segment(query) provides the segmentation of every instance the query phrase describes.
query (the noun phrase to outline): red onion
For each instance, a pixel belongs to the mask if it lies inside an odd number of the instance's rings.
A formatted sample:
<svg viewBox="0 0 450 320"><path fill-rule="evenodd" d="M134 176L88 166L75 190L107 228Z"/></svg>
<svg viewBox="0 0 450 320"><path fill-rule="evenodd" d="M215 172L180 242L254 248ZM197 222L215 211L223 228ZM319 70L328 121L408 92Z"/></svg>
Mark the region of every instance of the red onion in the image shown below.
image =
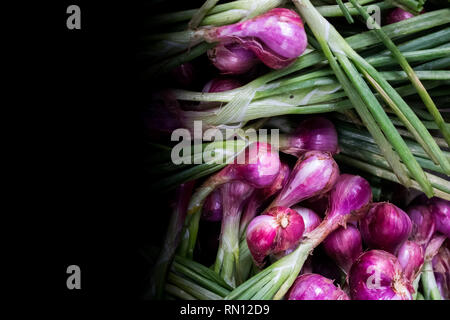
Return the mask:
<svg viewBox="0 0 450 320"><path fill-rule="evenodd" d="M191 62L187 62L180 65L173 69L171 73L172 77L177 83L183 87L189 87L195 80L195 69L192 63Z"/></svg>
<svg viewBox="0 0 450 320"><path fill-rule="evenodd" d="M411 220L412 224L412 232L410 238L412 240L421 246L425 251L425 249L434 233L436 228L435 225L435 220L428 207L423 205L416 205L408 208L407 212Z"/></svg>
<svg viewBox="0 0 450 320"><path fill-rule="evenodd" d="M442 245L437 255L432 260L433 269L437 285L441 295L443 299L450 300L450 250Z"/></svg>
<svg viewBox="0 0 450 320"><path fill-rule="evenodd" d="M298 156L305 152L314 150L319 151L329 152L333 154L338 153L338 142L336 130L332 122L322 117L315 117L302 121L297 129L283 139L280 139L280 151L299 157Z"/></svg>
<svg viewBox="0 0 450 320"><path fill-rule="evenodd" d="M287 294L287 299L290 300L350 300L346 293L339 288L334 285L332 280L326 278L320 275L316 274L303 274L297 278Z"/></svg>
<svg viewBox="0 0 450 320"><path fill-rule="evenodd" d="M424 249L418 244L410 240L404 242L402 246L399 249L397 255L398 260L403 269L403 272L406 278L413 282L420 272L422 266L424 262Z"/></svg>
<svg viewBox="0 0 450 320"><path fill-rule="evenodd" d="M287 183L269 207L280 206L289 207L299 202L308 198L326 193L333 187L339 175L339 169L331 154L319 151L310 151L300 156L291 174Z"/></svg>
<svg viewBox="0 0 450 320"><path fill-rule="evenodd" d="M308 233L315 229L321 222L322 219L312 210L310 209L298 206L291 208L296 211L298 214L302 216L305 226L305 233Z"/></svg>
<svg viewBox="0 0 450 320"><path fill-rule="evenodd" d="M222 92L234 89L242 86L242 83L238 80L230 78L215 78L206 83L202 90L202 92L211 93L218 92Z"/></svg>
<svg viewBox="0 0 450 320"><path fill-rule="evenodd" d="M370 185L366 180L359 176L346 174L342 174L337 181L336 184L331 191L329 198L329 209L326 215L328 220L329 219L334 217L350 215L356 220L365 215L372 200L372 193Z"/></svg>
<svg viewBox="0 0 450 320"><path fill-rule="evenodd" d="M206 221L214 222L221 221L222 219L223 212L222 203L222 196L221 191L222 190L218 189L214 191L206 198L206 199L204 204L202 208L202 219Z"/></svg>
<svg viewBox="0 0 450 320"><path fill-rule="evenodd" d="M231 43L225 44L220 42L217 46L207 51L207 53L210 60L214 65L214 66L220 70L222 74L232 74L237 75L246 73L255 65L260 62L252 51L243 47L238 43Z"/></svg>
<svg viewBox="0 0 450 320"><path fill-rule="evenodd" d="M275 8L263 14L251 19L241 22L235 24L212 28L204 28L200 33L207 42L236 43L240 44L244 48L250 50L267 66L274 69L280 69L285 67L294 62L296 58L302 54L306 48L307 44L307 39L302 20L296 12L288 9L280 8Z"/></svg>
<svg viewBox="0 0 450 320"><path fill-rule="evenodd" d="M349 278L350 293L352 300L412 300L411 292L413 289L410 281L404 276L402 268L396 257L388 252L380 250L372 250L362 253L356 260L350 269Z"/></svg>
<svg viewBox="0 0 450 320"><path fill-rule="evenodd" d="M316 228L321 223L321 219L315 212L310 209L301 207L300 206L296 206L291 209L296 211L302 218L305 226L305 230L304 233L306 234L310 232ZM277 260L291 253L295 248L296 247L291 247L291 248L273 255L275 259L276 260Z"/></svg>
<svg viewBox="0 0 450 320"><path fill-rule="evenodd" d="M404 211L392 204L383 202L371 204L372 205L366 216L360 221L360 230L364 241L369 247L384 250L389 252L395 254L400 246L406 241L411 233L412 228L412 224L410 219Z"/></svg>
<svg viewBox="0 0 450 320"><path fill-rule="evenodd" d="M237 265L239 256L239 223L243 208L253 189L254 188L246 183L239 181L233 181L223 185L220 189L221 191L223 203L223 217L222 221L219 248L217 252L217 256L214 270L231 286L235 286L236 282L236 269L228 266Z"/></svg>
<svg viewBox="0 0 450 320"><path fill-rule="evenodd" d="M261 142L254 142L245 151L243 161L236 159L230 164L214 175L209 177L196 191L191 199L187 213L193 213L201 207L206 197L216 188L228 182L238 180L246 183L255 188L261 188L269 186L274 182L277 177L281 166L278 152L270 144Z"/></svg>
<svg viewBox="0 0 450 320"><path fill-rule="evenodd" d="M345 227L341 227L333 232L324 240L323 245L325 251L329 257L333 259L340 268L347 274L356 258L361 254L362 250L362 245L361 236L359 230L353 225L350 224Z"/></svg>
<svg viewBox="0 0 450 320"><path fill-rule="evenodd" d="M264 266L264 259L270 254L275 254L291 248L298 244L304 232L305 227L302 217L294 210L284 207L278 206L270 209L266 214L255 217L250 223L247 229L246 238L248 247L251 253L255 263L259 267Z"/></svg>
<svg viewBox="0 0 450 320"><path fill-rule="evenodd" d="M450 201L434 197L429 200L429 206L430 210L434 217L436 225L436 230L440 232L450 238Z"/></svg>
<svg viewBox="0 0 450 320"><path fill-rule="evenodd" d="M267 187L255 190L250 198L244 213L241 220L240 227L240 234L243 234L248 224L256 215L258 210L263 203L272 196L281 190L284 186L289 178L290 170L289 166L285 163L281 163L279 173L277 177L271 185Z"/></svg>
<svg viewBox="0 0 450 320"><path fill-rule="evenodd" d="M395 23L400 21L408 19L413 17L415 16L411 13L400 8L395 8L389 13L386 19L386 23L389 24Z"/></svg>

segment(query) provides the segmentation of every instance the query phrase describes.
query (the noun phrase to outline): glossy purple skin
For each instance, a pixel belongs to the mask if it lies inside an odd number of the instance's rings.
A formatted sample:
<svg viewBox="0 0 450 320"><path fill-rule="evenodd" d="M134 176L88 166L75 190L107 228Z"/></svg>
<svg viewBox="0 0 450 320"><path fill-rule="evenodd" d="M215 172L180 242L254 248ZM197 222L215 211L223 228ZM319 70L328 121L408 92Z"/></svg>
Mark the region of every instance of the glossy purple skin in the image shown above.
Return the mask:
<svg viewBox="0 0 450 320"><path fill-rule="evenodd" d="M215 78L211 80L203 87L202 92L212 93L217 92L222 92L234 89L242 86L242 84L239 80L228 78Z"/></svg>
<svg viewBox="0 0 450 320"><path fill-rule="evenodd" d="M202 216L201 218L206 221L216 222L222 220L223 213L221 189L217 189L211 193L207 198L202 208Z"/></svg>
<svg viewBox="0 0 450 320"><path fill-rule="evenodd" d="M302 216L305 226L305 233L308 233L315 229L321 222L322 220L313 210L306 208L298 206L295 206L291 208L296 211L298 214Z"/></svg>
<svg viewBox="0 0 450 320"><path fill-rule="evenodd" d="M345 227L347 228L341 227L333 232L324 240L323 245L324 250L329 257L333 259L340 268L347 274L356 258L361 254L362 250L362 242L360 233L358 229L350 224Z"/></svg>
<svg viewBox="0 0 450 320"><path fill-rule="evenodd" d="M192 63L188 62L186 62L173 69L171 74L174 79L177 83L183 87L187 87L191 85L195 80L195 69Z"/></svg>
<svg viewBox="0 0 450 320"><path fill-rule="evenodd" d="M396 254L399 247L407 240L411 233L412 229L412 224L408 215L402 210L391 203L383 202L373 203L368 212L360 221L360 231L365 244L371 248L384 250L394 254Z"/></svg>
<svg viewBox="0 0 450 320"><path fill-rule="evenodd" d="M450 201L434 197L429 200L429 206L430 210L434 217L436 225L436 230L450 238Z"/></svg>
<svg viewBox="0 0 450 320"><path fill-rule="evenodd" d="M274 195L282 189L286 184L289 178L291 171L290 167L285 163L281 163L279 172L277 177L273 183L269 186L265 188L263 188L259 190L259 194L260 200L264 200Z"/></svg>
<svg viewBox="0 0 450 320"><path fill-rule="evenodd" d="M339 169L336 163L330 153L318 151L311 151L302 155L298 160L292 172L287 183L274 201L271 206L282 206L289 207L303 200L326 193L333 187L339 175Z"/></svg>
<svg viewBox="0 0 450 320"><path fill-rule="evenodd" d="M232 173L236 179L244 181L252 186L256 188L263 188L272 185L278 176L281 165L279 157L278 151L269 144L262 142L253 142L244 152L245 159L236 159L234 163L229 166Z"/></svg>
<svg viewBox="0 0 450 320"><path fill-rule="evenodd" d="M389 13L386 19L386 23L389 24L395 23L401 21L414 17L415 16L411 13L404 10L400 8L395 8Z"/></svg>
<svg viewBox="0 0 450 320"><path fill-rule="evenodd" d="M329 198L329 209L327 213L327 218L332 218L338 216L344 216L350 214L357 219L365 214L372 200L372 192L369 183L363 178L359 176L347 174L341 174L330 193Z"/></svg>
<svg viewBox="0 0 450 320"><path fill-rule="evenodd" d="M428 207L424 205L415 205L408 208L407 211L412 223L412 230L410 238L412 240L421 246L425 250L436 229L434 216L431 213Z"/></svg>
<svg viewBox="0 0 450 320"><path fill-rule="evenodd" d="M251 69L257 64L259 63L259 60L252 51L247 49L236 43L228 43L230 44L219 43L217 46L211 49L207 52L208 57L215 67L223 74L237 75L246 73Z"/></svg>
<svg viewBox="0 0 450 320"><path fill-rule="evenodd" d="M442 297L447 300L450 299L450 250L444 246L440 248L440 249L437 255L433 258L432 262L434 273L438 288L440 292Z"/></svg>
<svg viewBox="0 0 450 320"><path fill-rule="evenodd" d="M410 282L403 274L402 267L395 256L385 251L379 250L371 250L360 255L353 264L349 273L349 281L350 293L352 300L412 300L411 290L413 290Z"/></svg>
<svg viewBox="0 0 450 320"><path fill-rule="evenodd" d="M297 278L287 294L287 299L290 300L350 300L346 293L339 288L334 285L333 281L318 274L313 274L304 274L298 277Z"/></svg>
<svg viewBox="0 0 450 320"><path fill-rule="evenodd" d="M270 254L276 254L293 247L299 243L303 235L305 227L302 217L294 210L284 207L274 207L265 214L255 217L250 223L247 229L246 239L248 247L256 265L260 267L264 265L264 258Z"/></svg>
<svg viewBox="0 0 450 320"><path fill-rule="evenodd" d="M281 165L279 173L273 184L267 187L260 189L255 190L251 196L247 205L244 213L241 220L240 232L242 233L245 229L249 222L255 217L257 213L259 208L266 202L266 200L281 190L284 186L289 178L290 170L289 166L285 163L281 163Z"/></svg>
<svg viewBox="0 0 450 320"><path fill-rule="evenodd" d="M251 19L234 24L209 29L205 30L204 38L208 42L236 43L240 44L243 48L250 50L267 66L274 69L280 69L285 67L294 62L296 58L302 54L306 48L307 44L307 38L301 18L297 13L291 10L282 8L275 8L263 14Z"/></svg>
<svg viewBox="0 0 450 320"><path fill-rule="evenodd" d="M418 244L409 240L404 242L402 246L398 249L397 258L401 266L402 266L405 277L409 279L412 282L416 277L422 266L424 262L424 251L422 247Z"/></svg>
<svg viewBox="0 0 450 320"><path fill-rule="evenodd" d="M338 153L338 141L336 129L332 122L322 117L314 117L309 119L302 121L297 129L291 134L289 136L287 140L287 144L284 148L280 145L280 150L285 153L291 154L297 156L305 152L314 150L319 151L329 152L332 154Z"/></svg>

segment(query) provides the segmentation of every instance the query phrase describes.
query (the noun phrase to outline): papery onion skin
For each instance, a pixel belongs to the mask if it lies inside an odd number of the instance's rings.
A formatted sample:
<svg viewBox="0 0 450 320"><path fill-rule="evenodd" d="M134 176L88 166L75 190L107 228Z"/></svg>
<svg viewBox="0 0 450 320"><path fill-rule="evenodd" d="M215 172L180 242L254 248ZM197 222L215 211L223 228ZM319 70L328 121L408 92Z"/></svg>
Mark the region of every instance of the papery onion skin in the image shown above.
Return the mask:
<svg viewBox="0 0 450 320"><path fill-rule="evenodd" d="M206 199L202 209L202 219L206 221L215 222L221 221L222 219L223 214L222 197L220 189L216 189L218 190L213 191Z"/></svg>
<svg viewBox="0 0 450 320"><path fill-rule="evenodd" d="M395 8L389 13L386 19L386 23L389 24L395 23L401 21L414 17L415 16L411 13L400 8Z"/></svg>
<svg viewBox="0 0 450 320"><path fill-rule="evenodd" d="M291 208L296 211L298 214L302 216L305 226L305 233L308 233L315 229L321 222L322 219L316 214L313 210L299 206L295 206Z"/></svg>
<svg viewBox="0 0 450 320"><path fill-rule="evenodd" d="M408 215L402 210L391 203L383 202L373 203L367 214L360 220L360 231L365 244L371 248L384 250L389 252L395 254L400 246L407 240L411 233L412 229L412 224Z"/></svg>
<svg viewBox="0 0 450 320"><path fill-rule="evenodd" d="M247 229L246 238L248 247L251 253L255 263L259 267L264 266L264 259L270 254L275 254L293 247L298 244L301 239L305 229L302 217L294 210L284 207L274 207L265 214L255 217L250 223Z"/></svg>
<svg viewBox="0 0 450 320"><path fill-rule="evenodd" d="M421 246L425 251L425 249L432 237L436 229L435 221L434 217L428 207L424 205L415 205L408 207L407 211L412 223L412 230L410 238L412 240Z"/></svg>
<svg viewBox="0 0 450 320"><path fill-rule="evenodd" d="M429 200L429 207L432 214L433 214L436 225L436 230L440 232L450 238L450 201L434 197Z"/></svg>
<svg viewBox="0 0 450 320"><path fill-rule="evenodd" d="M342 290L334 285L333 281L318 274L313 274L304 274L299 276L295 281L287 294L287 299L290 300L350 300L346 293Z"/></svg>
<svg viewBox="0 0 450 320"><path fill-rule="evenodd" d="M287 183L269 207L278 206L282 206L289 207L305 199L323 194L329 191L334 185L339 175L339 169L336 163L330 153L318 151L310 151L300 156L295 166L292 171Z"/></svg>
<svg viewBox="0 0 450 320"><path fill-rule="evenodd" d="M217 46L211 49L207 52L208 57L215 67L223 74L237 75L246 73L254 67L259 61L255 55L252 51L243 47L237 43L228 43L230 44L219 43Z"/></svg>
<svg viewBox="0 0 450 320"><path fill-rule="evenodd" d="M280 151L299 157L298 156L305 152L314 150L317 151L330 152L331 154L335 154L339 152L337 132L332 122L325 118L321 117L312 117L301 122L296 130L290 134L284 139L280 141Z"/></svg>
<svg viewBox="0 0 450 320"><path fill-rule="evenodd" d="M369 183L363 178L359 176L347 174L341 174L339 177L329 196L329 208L326 215L328 219L349 214L353 216L355 220L356 220L365 215L372 201L372 192Z"/></svg>
<svg viewBox="0 0 450 320"><path fill-rule="evenodd" d="M437 255L433 257L432 264L434 273L438 288L443 299L450 300L450 251L446 246L442 246L439 251Z"/></svg>
<svg viewBox="0 0 450 320"><path fill-rule="evenodd" d="M420 245L415 242L409 240L404 242L402 246L398 249L397 258L401 266L402 266L404 275L412 282L416 278L419 273L424 262L424 249Z"/></svg>
<svg viewBox="0 0 450 320"><path fill-rule="evenodd" d="M251 196L243 214L240 225L240 234L242 234L250 221L255 217L257 213L259 208L272 196L281 190L287 182L290 174L290 169L287 164L282 162L280 168L279 172L277 177L271 185L267 187L255 190Z"/></svg>
<svg viewBox="0 0 450 320"><path fill-rule="evenodd" d="M267 66L274 69L280 69L286 67L295 61L295 59L305 51L307 44L307 38L301 18L296 12L288 9L280 8L275 8L263 14L251 19L241 22L235 24L212 28L208 28L201 31L201 34L207 42L238 43L244 48L250 50Z"/></svg>
<svg viewBox="0 0 450 320"><path fill-rule="evenodd" d="M239 157L232 165L237 177L245 181L255 188L263 188L272 185L278 175L281 166L278 151L269 144L262 142L255 142L245 149L245 158L244 163L240 163Z"/></svg>
<svg viewBox="0 0 450 320"><path fill-rule="evenodd" d="M349 271L353 262L362 252L362 243L361 236L359 230L354 226L349 224L345 227L347 228L341 227L333 232L324 240L323 245L325 251L329 257L333 259L340 268L341 268L347 275Z"/></svg>
<svg viewBox="0 0 450 320"><path fill-rule="evenodd" d="M385 251L379 250L370 250L360 255L356 260L350 269L349 278L350 293L352 300L412 300L411 290L413 290L410 282L403 274L402 267L395 256Z"/></svg>

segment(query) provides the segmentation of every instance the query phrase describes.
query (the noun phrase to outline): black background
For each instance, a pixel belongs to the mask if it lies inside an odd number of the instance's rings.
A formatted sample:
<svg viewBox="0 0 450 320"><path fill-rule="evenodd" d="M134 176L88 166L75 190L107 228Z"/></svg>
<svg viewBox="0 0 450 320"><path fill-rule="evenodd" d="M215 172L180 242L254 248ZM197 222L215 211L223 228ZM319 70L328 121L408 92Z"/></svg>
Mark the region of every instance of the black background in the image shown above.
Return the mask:
<svg viewBox="0 0 450 320"><path fill-rule="evenodd" d="M37 235L29 240L29 261L35 253L42 270L40 290L47 290L53 298L62 299L76 309L87 301L97 303L101 301L139 301L148 267L137 249L148 244L158 244L164 232L167 219L167 199L148 190L149 178L143 171L142 154L145 148L143 138L140 111L147 101L150 88L159 84L142 80L139 75L142 67L136 59L138 48L137 40L142 33L141 24L148 9L145 1L64 1L38 5L37 21L27 44L36 72L32 72L32 87L28 92L34 102L27 119L39 128L27 132L28 139L40 142L27 151L33 170L28 188L32 190L29 200L33 217L32 226ZM81 267L82 290L68 290L66 286L66 268L73 263ZM67 30L66 25L66 7L75 3L81 7L81 30ZM149 302L141 306L152 313L157 309L175 317L180 302ZM155 12L194 7L194 1L166 1L161 7L149 9ZM296 304L273 304L273 315L280 315L286 312L297 312ZM317 304L303 302L302 308L322 309ZM355 306L346 305L343 309L355 311ZM330 304L331 311L340 307L336 304Z"/></svg>

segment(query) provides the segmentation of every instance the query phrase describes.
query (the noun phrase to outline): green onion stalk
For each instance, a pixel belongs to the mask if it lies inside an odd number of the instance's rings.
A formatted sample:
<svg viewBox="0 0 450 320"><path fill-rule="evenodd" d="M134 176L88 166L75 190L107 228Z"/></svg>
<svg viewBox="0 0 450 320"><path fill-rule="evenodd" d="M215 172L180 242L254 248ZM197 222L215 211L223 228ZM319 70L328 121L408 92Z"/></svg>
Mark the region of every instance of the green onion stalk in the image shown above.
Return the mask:
<svg viewBox="0 0 450 320"><path fill-rule="evenodd" d="M413 84L428 110L433 117L440 130L448 144L450 147L450 129L446 126L442 116L428 93L412 68L406 59L392 41L380 27L376 22L373 22L373 27L377 35L391 52L407 75L411 82ZM354 0L350 0L355 7L356 7L363 18L368 21L370 18L367 12ZM381 87L384 84L380 83Z"/></svg>
<svg viewBox="0 0 450 320"><path fill-rule="evenodd" d="M378 92L414 135L416 139L435 161L439 163L448 174L450 166L439 147L421 122L402 98L376 70L352 49L333 27L318 13L308 0L303 1L293 0L294 3L314 33L318 41L320 42L330 64L352 102L357 111L362 109L360 102L368 108L383 132L417 182L421 185L422 189L430 198L433 194L433 190L431 184L422 169L413 156L398 132L388 117L378 101L357 69L363 74L366 79Z"/></svg>
<svg viewBox="0 0 450 320"><path fill-rule="evenodd" d="M432 259L438 252L440 248L446 239L444 235L437 233L432 238L428 244L425 251L424 262L421 273L420 281L422 282L423 293L425 300L442 300L442 297L438 288L437 285L432 264Z"/></svg>
<svg viewBox="0 0 450 320"><path fill-rule="evenodd" d="M250 299L255 300L282 299L293 283L307 258L318 245L332 232L342 225L345 226L348 221L353 220L357 220L364 215L372 199L372 195L370 186L367 181L360 177L349 175L341 175L330 194L330 202L332 205L324 220L313 230L305 235L299 245L295 250L253 276L231 292L225 299L239 299L246 300ZM357 195L352 195L344 190L351 190L358 187L360 191Z"/></svg>

